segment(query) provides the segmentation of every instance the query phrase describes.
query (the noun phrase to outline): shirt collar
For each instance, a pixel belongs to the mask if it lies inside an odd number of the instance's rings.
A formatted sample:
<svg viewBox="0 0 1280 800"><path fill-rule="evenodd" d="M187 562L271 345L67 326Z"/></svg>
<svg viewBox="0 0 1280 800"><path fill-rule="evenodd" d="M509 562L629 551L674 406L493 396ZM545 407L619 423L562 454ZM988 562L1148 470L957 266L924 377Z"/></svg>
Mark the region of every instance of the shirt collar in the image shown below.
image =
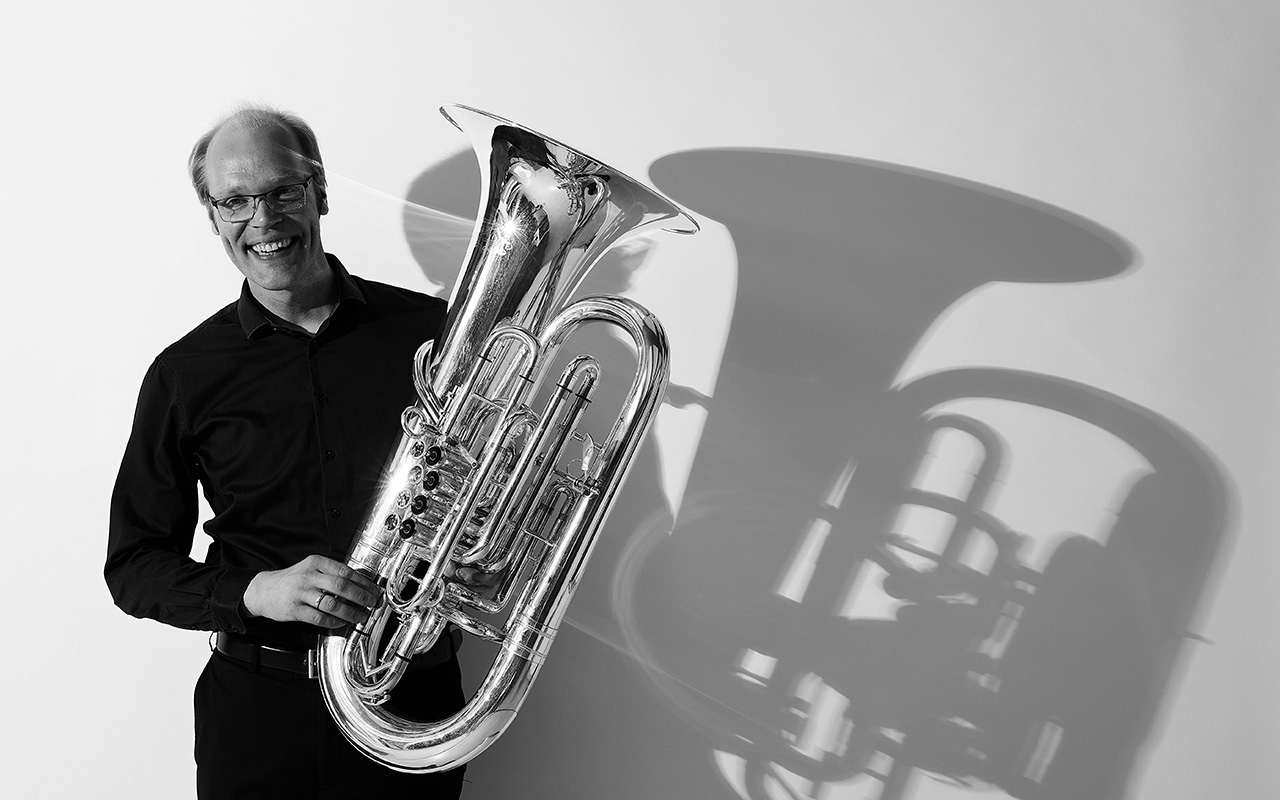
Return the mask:
<svg viewBox="0 0 1280 800"><path fill-rule="evenodd" d="M247 279L243 283L240 297L237 303L237 316L247 339L265 335L279 326L292 326L269 312L253 297ZM326 258L337 279L339 294L332 316L337 314L340 307L347 303L368 304L359 287L336 256L326 253Z"/></svg>

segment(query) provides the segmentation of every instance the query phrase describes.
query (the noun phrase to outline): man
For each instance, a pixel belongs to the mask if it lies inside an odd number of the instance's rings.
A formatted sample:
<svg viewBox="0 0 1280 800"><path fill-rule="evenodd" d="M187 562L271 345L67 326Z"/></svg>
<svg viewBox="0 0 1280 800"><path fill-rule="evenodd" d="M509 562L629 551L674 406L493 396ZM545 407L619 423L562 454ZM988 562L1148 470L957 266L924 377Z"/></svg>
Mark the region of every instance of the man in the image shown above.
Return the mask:
<svg viewBox="0 0 1280 800"><path fill-rule="evenodd" d="M126 612L183 628L217 631L215 649L195 691L197 784L200 798L364 797L384 789L413 790L416 797L458 797L463 769L436 775L407 775L382 767L356 751L336 729L321 699L318 681L308 676L306 651L315 646L317 633L363 620L378 600L378 587L343 562L378 484L382 466L397 437L399 414L413 399L411 360L418 345L440 332L446 303L435 298L353 277L322 248L319 221L328 209L324 170L314 135L303 120L271 110L248 107L223 120L196 143L189 163L192 182L224 250L245 278L240 297L159 354L144 379L131 434L112 499L106 578L116 603ZM432 651L416 658L390 701L406 717L438 720L463 705L455 639L445 636ZM197 513L197 483L214 513L204 530L213 538L204 564L190 558Z"/></svg>

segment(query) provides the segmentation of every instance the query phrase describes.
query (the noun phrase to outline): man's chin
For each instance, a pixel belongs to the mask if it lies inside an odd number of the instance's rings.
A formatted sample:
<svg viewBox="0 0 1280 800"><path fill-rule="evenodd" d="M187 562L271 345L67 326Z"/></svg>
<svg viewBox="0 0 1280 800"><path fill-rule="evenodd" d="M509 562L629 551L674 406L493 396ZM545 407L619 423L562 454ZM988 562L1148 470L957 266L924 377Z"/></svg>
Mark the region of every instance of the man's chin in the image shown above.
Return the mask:
<svg viewBox="0 0 1280 800"><path fill-rule="evenodd" d="M237 265L248 280L260 288L269 291L299 290L319 279L320 274L328 271L327 261L321 266L312 266L300 258L276 258L264 259L249 255L237 261Z"/></svg>
<svg viewBox="0 0 1280 800"><path fill-rule="evenodd" d="M265 264L254 258L246 258L238 264L241 273L253 284L259 288L268 291L281 291L295 288L300 272L296 264L281 262Z"/></svg>

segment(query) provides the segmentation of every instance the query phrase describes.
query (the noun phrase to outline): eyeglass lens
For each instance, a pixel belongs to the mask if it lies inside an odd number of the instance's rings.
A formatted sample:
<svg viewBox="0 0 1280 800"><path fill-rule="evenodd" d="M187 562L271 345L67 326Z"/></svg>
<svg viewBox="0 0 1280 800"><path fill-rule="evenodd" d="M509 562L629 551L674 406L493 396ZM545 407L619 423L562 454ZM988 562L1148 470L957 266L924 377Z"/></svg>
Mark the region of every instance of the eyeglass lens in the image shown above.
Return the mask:
<svg viewBox="0 0 1280 800"><path fill-rule="evenodd" d="M265 202L274 212L283 213L296 210L306 203L306 182L279 187L269 192L256 195L238 195L213 201L223 221L232 222L247 221L255 215L258 201Z"/></svg>

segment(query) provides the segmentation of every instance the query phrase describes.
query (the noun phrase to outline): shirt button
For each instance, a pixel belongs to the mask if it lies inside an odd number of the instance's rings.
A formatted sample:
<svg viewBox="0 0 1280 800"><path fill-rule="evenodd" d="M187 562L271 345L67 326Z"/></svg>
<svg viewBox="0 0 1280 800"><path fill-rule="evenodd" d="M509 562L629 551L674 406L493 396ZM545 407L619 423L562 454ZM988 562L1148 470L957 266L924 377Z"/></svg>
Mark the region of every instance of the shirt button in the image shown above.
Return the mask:
<svg viewBox="0 0 1280 800"><path fill-rule="evenodd" d="M318 402L322 405L327 405L329 402L329 398L325 395L321 394L318 398Z"/></svg>
<svg viewBox="0 0 1280 800"><path fill-rule="evenodd" d="M333 460L337 457L333 450L327 450L324 457L328 460Z"/></svg>
<svg viewBox="0 0 1280 800"><path fill-rule="evenodd" d="M336 518L340 517L342 513L340 509L334 508L330 510L331 517Z"/></svg>

